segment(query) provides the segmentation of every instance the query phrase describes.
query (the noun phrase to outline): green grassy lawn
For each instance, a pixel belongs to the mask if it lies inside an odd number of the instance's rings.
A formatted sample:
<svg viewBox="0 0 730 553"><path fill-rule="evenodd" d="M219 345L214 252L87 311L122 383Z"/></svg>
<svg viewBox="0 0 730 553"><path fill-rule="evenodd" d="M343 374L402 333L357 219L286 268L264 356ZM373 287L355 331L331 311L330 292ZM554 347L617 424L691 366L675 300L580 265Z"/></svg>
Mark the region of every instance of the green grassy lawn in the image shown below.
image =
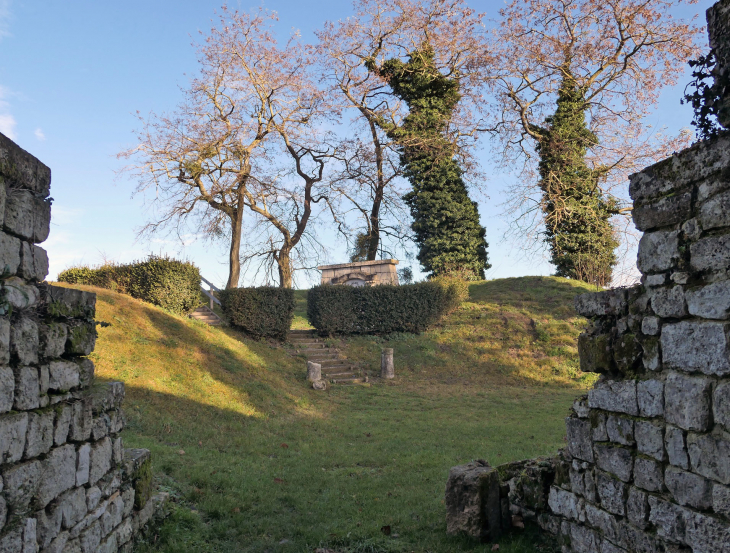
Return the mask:
<svg viewBox="0 0 730 553"><path fill-rule="evenodd" d="M127 392L125 446L151 449L157 483L174 496L175 512L137 548L142 552L310 552L322 547L327 553L491 551L492 546L446 536L443 494L449 467L480 458L496 464L555 452L564 442L564 418L574 397L592 382L577 370L575 340L583 322L572 310L572 296L585 290L568 280L531 278L488 282L471 287L471 299L434 329L419 336L363 337L337 341L349 358L376 372L381 346L396 347L396 381L316 392L306 385L304 359L291 356L286 346L252 341L229 329L211 328L119 294L98 288L97 318L113 325L101 329L94 357L99 378L125 381ZM529 530L501 540L500 552L553 551ZM296 324L306 325L306 297L298 292ZM380 530L390 526L390 536Z"/></svg>

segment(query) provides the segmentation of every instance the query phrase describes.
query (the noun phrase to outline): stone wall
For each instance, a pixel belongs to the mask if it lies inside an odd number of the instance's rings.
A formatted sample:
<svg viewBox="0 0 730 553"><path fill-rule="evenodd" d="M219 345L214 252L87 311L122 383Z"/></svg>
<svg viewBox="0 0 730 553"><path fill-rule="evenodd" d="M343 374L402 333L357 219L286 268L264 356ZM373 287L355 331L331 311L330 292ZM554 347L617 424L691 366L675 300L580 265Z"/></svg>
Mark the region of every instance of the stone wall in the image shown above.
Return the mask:
<svg viewBox="0 0 730 553"><path fill-rule="evenodd" d="M322 272L321 280L321 284L347 284L355 286L359 286L383 284L399 284L396 266L399 262L394 259L382 259L384 260L365 261L322 266L317 268Z"/></svg>
<svg viewBox="0 0 730 553"><path fill-rule="evenodd" d="M51 170L0 133L0 553L75 553L131 551L134 536L165 502L166 494L152 496L150 451L124 449L120 433L125 423L121 407L125 391L122 383L94 384L94 364L87 357L94 349L96 335L95 314L95 294L43 284L48 271L47 253L36 245L48 238L51 216Z"/></svg>

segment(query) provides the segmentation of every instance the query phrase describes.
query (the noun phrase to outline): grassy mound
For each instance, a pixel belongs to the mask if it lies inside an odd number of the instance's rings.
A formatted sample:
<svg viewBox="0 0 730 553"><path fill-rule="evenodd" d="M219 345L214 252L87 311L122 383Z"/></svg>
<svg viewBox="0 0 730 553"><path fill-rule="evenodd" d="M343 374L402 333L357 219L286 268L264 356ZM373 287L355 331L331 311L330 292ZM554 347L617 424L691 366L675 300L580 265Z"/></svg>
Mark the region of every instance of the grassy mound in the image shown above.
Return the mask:
<svg viewBox="0 0 730 553"><path fill-rule="evenodd" d="M564 444L564 416L574 397L591 381L578 371L574 345L582 322L572 310L572 296L584 290L566 279L530 278L488 282L471 286L471 299L435 329L421 335L361 338L341 342L345 354L366 366L378 367L380 347L386 343L396 348L396 381L372 386L335 387L322 394L307 387L303 358L292 357L286 348L248 340L232 330L212 328L112 291L81 287L98 293L97 318L113 325L100 330L94 357L99 378L124 381L127 387L125 445L152 449L157 484L171 492L179 508L138 550L174 552L309 552L323 546L338 552L489 551L489 546L446 537L443 492L449 467L480 457L494 464L553 452ZM516 535L500 543L502 552L550 551L537 545L541 538L528 534ZM304 296L298 293L296 326L306 327ZM387 536L380 529L388 525L392 532Z"/></svg>

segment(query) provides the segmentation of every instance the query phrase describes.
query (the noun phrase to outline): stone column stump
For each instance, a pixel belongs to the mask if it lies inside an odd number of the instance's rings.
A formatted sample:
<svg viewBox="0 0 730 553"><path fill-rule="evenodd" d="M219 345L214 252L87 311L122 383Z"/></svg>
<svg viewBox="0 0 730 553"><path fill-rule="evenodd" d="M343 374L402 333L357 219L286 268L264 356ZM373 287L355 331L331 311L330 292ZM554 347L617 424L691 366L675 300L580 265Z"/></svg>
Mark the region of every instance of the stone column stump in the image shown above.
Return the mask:
<svg viewBox="0 0 730 553"><path fill-rule="evenodd" d="M394 374L393 348L383 348L381 355L381 378L386 379L393 379L395 375Z"/></svg>

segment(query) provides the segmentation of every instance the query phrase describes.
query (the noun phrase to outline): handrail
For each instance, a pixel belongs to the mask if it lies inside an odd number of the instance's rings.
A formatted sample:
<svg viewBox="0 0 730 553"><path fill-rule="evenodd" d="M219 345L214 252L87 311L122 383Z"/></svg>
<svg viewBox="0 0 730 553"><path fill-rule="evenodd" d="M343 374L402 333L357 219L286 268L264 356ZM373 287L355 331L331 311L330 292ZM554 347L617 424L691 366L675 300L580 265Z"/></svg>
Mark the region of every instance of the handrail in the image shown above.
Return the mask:
<svg viewBox="0 0 730 553"><path fill-rule="evenodd" d="M205 283L210 287L209 291L205 289L201 283L200 287L202 292L209 298L210 302L210 309L213 310L214 304L221 305L220 300L213 295L213 291L220 292L220 289L218 288L205 278L201 276L201 281Z"/></svg>

